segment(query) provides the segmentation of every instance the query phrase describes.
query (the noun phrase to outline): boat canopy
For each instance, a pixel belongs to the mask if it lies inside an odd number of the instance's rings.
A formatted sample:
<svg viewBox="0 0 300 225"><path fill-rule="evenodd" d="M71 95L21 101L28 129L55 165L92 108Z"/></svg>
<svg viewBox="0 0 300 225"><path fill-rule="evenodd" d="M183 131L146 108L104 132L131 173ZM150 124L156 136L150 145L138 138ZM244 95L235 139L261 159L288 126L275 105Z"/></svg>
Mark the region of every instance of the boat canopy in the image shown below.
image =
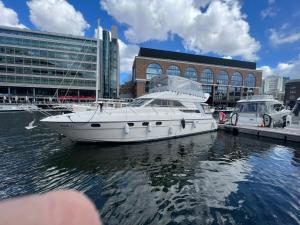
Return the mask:
<svg viewBox="0 0 300 225"><path fill-rule="evenodd" d="M202 97L207 98L207 96L203 91L201 83L182 77L178 76L162 75L158 76L156 76L151 79L150 84L150 88L149 92L152 93L167 91L177 92L177 93L190 95L198 97Z"/></svg>

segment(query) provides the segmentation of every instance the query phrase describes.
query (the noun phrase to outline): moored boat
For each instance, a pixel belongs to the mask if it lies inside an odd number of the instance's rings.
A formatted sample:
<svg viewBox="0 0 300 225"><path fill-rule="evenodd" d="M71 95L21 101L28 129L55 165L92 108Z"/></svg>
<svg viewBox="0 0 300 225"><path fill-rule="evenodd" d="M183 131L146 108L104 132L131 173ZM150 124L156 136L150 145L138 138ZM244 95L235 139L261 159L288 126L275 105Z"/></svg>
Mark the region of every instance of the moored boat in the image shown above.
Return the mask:
<svg viewBox="0 0 300 225"><path fill-rule="evenodd" d="M205 132L216 131L217 125L212 115L206 102L210 95L203 93L201 84L181 77L169 76L164 75L153 78L151 85L150 93L138 98L127 106L122 108L103 108L97 107L96 110L49 117L40 120L51 128L75 141L90 142L137 142L179 137L189 135Z"/></svg>

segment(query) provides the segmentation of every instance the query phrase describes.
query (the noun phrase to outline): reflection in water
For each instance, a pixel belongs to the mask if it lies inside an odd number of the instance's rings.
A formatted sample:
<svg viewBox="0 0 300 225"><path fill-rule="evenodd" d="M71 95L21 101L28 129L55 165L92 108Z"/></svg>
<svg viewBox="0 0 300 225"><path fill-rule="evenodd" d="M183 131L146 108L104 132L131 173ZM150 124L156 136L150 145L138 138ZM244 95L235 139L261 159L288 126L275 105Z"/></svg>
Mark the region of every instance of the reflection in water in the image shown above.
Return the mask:
<svg viewBox="0 0 300 225"><path fill-rule="evenodd" d="M0 180L0 199L31 193L35 193L64 188L72 188L85 192L95 203L100 212L105 224L289 224L300 224L299 207L300 192L299 169L300 159L299 146L285 146L281 143L275 143L265 139L261 140L251 136L232 136L223 132L206 134L171 140L139 144L123 145L76 144L65 138L61 138L47 128L42 126L28 132L19 123L25 123L32 120L33 115L24 115L23 120L12 124L9 119L4 120L0 128Z"/></svg>

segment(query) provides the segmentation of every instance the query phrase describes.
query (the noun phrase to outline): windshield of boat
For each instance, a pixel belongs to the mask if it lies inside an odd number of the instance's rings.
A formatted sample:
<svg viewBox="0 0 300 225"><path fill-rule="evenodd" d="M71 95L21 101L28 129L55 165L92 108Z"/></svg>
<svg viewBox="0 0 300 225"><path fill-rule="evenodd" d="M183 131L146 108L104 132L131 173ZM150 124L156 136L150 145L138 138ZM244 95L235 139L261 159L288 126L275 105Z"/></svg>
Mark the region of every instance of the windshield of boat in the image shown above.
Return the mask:
<svg viewBox="0 0 300 225"><path fill-rule="evenodd" d="M234 110L234 111L240 113L258 113L260 116L266 113L278 112L284 109L284 107L281 103L267 102L240 102L239 104L238 102Z"/></svg>
<svg viewBox="0 0 300 225"><path fill-rule="evenodd" d="M139 107L144 105L152 99L136 99L134 100L129 104L127 105L130 107Z"/></svg>
<svg viewBox="0 0 300 225"><path fill-rule="evenodd" d="M184 107L183 104L176 100L172 100L160 99L154 99L154 100L147 104L146 106L153 107L173 107L177 108L180 107Z"/></svg>

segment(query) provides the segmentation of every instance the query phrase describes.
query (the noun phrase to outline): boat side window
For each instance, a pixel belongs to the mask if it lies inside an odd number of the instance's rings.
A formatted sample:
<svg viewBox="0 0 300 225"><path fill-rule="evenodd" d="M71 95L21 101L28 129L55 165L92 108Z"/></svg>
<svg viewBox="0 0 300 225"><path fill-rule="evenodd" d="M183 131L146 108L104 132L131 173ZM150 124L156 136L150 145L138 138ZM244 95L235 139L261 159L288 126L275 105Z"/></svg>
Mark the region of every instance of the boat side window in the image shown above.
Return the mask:
<svg viewBox="0 0 300 225"><path fill-rule="evenodd" d="M156 124L157 126L162 125L162 122L161 121L157 121Z"/></svg>
<svg viewBox="0 0 300 225"><path fill-rule="evenodd" d="M280 111L284 109L283 105L281 104L274 104L274 106L273 106L275 111L279 112Z"/></svg>
<svg viewBox="0 0 300 225"><path fill-rule="evenodd" d="M205 114L211 114L212 113L210 109L209 105L202 105L203 109Z"/></svg>
<svg viewBox="0 0 300 225"><path fill-rule="evenodd" d="M179 110L185 113L201 113L199 112L201 111L197 110L183 109Z"/></svg>
<svg viewBox="0 0 300 225"><path fill-rule="evenodd" d="M128 123L127 123L129 127L133 127L134 125L134 123L130 122Z"/></svg>
<svg viewBox="0 0 300 225"><path fill-rule="evenodd" d="M268 113L268 108L266 104L262 102L258 102L260 103L257 103L257 111L259 115L259 116L263 116L263 114Z"/></svg>
<svg viewBox="0 0 300 225"><path fill-rule="evenodd" d="M101 127L101 125L99 124L91 124L91 127L95 127L93 128L97 127Z"/></svg>
<svg viewBox="0 0 300 225"><path fill-rule="evenodd" d="M143 121L142 126L148 126L149 124L149 122L144 122Z"/></svg>
<svg viewBox="0 0 300 225"><path fill-rule="evenodd" d="M155 99L151 102L150 102L148 106L155 107L184 107L179 101L171 100Z"/></svg>
<svg viewBox="0 0 300 225"><path fill-rule="evenodd" d="M256 103L243 103L242 105L241 103L240 112L243 113L256 113L257 111L257 107Z"/></svg>
<svg viewBox="0 0 300 225"><path fill-rule="evenodd" d="M127 105L130 107L139 107L147 103L150 99L136 99L129 104Z"/></svg>

